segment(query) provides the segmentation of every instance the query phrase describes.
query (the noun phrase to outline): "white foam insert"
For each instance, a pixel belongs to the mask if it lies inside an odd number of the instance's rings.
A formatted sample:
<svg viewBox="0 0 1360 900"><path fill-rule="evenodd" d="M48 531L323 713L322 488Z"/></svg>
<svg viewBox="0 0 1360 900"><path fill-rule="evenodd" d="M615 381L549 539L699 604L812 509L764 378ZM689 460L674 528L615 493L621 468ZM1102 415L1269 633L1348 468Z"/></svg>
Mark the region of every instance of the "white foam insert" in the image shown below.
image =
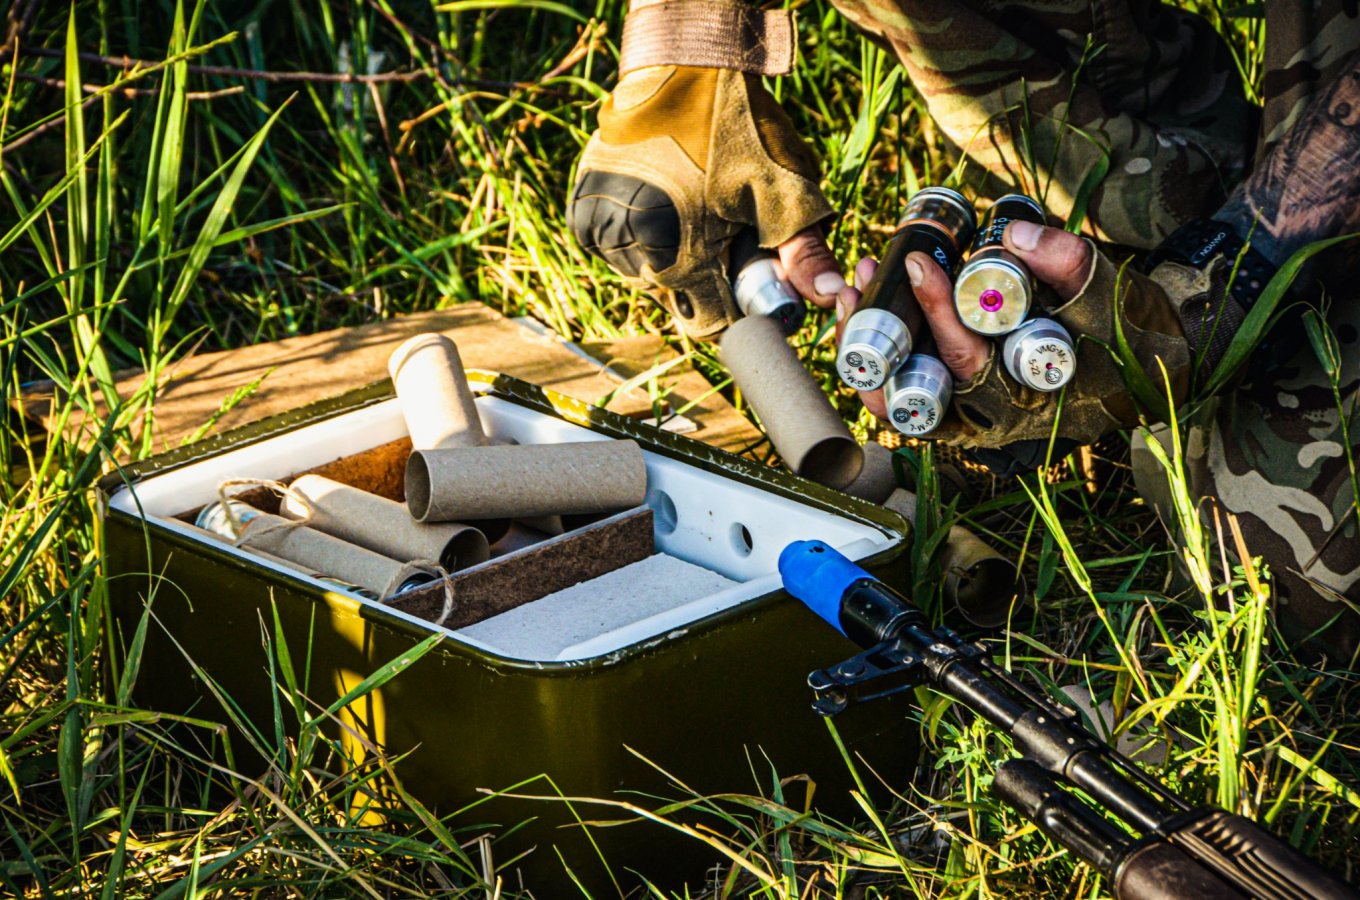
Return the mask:
<svg viewBox="0 0 1360 900"><path fill-rule="evenodd" d="M502 649L509 655L526 659L553 659L578 644L690 602L739 585L709 569L660 553L520 606L462 629L462 633Z"/></svg>
<svg viewBox="0 0 1360 900"><path fill-rule="evenodd" d="M765 594L778 587L777 559L781 549L794 540L821 539L857 560L887 547L891 538L879 530L651 452L644 452L648 481L647 504L654 510L656 550L711 571L738 584L636 620L600 621L599 632L553 654L558 659L586 659L679 631L698 619ZM172 517L217 499L218 485L228 478L278 479L405 437L406 427L395 399L340 415L301 429L142 480L134 489L123 487L111 496L109 505L199 541L210 540ZM482 396L476 401L484 426L491 437L521 443L553 443L610 439L587 429L494 397ZM217 546L279 573L333 591L336 587L222 544ZM465 632L449 632L462 641L502 655L514 655ZM439 627L394 609L391 613L431 630ZM375 602L348 594L361 603Z"/></svg>

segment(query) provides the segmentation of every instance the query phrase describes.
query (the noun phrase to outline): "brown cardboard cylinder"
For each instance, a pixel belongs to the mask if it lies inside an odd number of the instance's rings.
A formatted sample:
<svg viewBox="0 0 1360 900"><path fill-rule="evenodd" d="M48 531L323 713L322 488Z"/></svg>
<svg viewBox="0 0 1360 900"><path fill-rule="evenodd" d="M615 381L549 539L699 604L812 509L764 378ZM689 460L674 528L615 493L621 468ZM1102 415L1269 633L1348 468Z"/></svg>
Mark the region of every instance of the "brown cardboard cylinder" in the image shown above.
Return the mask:
<svg viewBox="0 0 1360 900"><path fill-rule="evenodd" d="M309 567L275 555L257 548L249 548L250 555L262 558L288 569L310 576L319 574ZM232 546L232 539L226 535L186 523L181 523L181 525L200 537L229 546Z"/></svg>
<svg viewBox="0 0 1360 900"><path fill-rule="evenodd" d="M792 472L840 490L855 481L863 464L861 450L823 390L806 370L775 320L764 316L747 316L729 327L721 339L719 357L760 419L777 452Z"/></svg>
<svg viewBox="0 0 1360 900"><path fill-rule="evenodd" d="M883 504L898 487L893 462L893 451L875 442L869 442L862 447L863 466L854 481L844 489L845 493L878 504Z"/></svg>
<svg viewBox="0 0 1360 900"><path fill-rule="evenodd" d="M967 529L956 525L951 528L942 551L941 565L945 601L969 622L983 628L998 628L1005 625L1010 611L1012 598L1017 595L1024 601L1027 589L1026 581L1013 562L1000 554ZM914 493L898 488L882 504L915 524L917 499Z"/></svg>
<svg viewBox="0 0 1360 900"><path fill-rule="evenodd" d="M487 442L456 345L446 337L437 333L424 333L411 338L394 351L387 364L414 449L426 449L480 446Z"/></svg>
<svg viewBox="0 0 1360 900"><path fill-rule="evenodd" d="M506 517L516 518L608 512L635 507L644 503L647 477L642 451L634 441L613 440L552 444L533 444L415 451L408 460L405 483L407 506L419 522L465 521L474 519Z"/></svg>
<svg viewBox="0 0 1360 900"><path fill-rule="evenodd" d="M382 600L379 592L353 584L323 572L317 572L312 567L303 565L256 548L247 548L249 553L253 556L270 561L285 568L292 570L327 583L359 594L373 600Z"/></svg>
<svg viewBox="0 0 1360 900"><path fill-rule="evenodd" d="M883 506L897 513L914 525L916 517L917 502L916 495L912 492L900 487L892 491L886 500L882 501Z"/></svg>
<svg viewBox="0 0 1360 900"><path fill-rule="evenodd" d="M1019 594L1019 604L1025 601L1026 584L1014 563L1000 554L967 529L960 526L952 526L941 556L941 567L944 577L944 596L966 620L980 627L990 629L1003 627L1008 620L1012 600Z"/></svg>
<svg viewBox="0 0 1360 900"><path fill-rule="evenodd" d="M486 561L489 557L488 539L479 529L462 523L421 524L414 521L405 505L318 475L304 475L294 480L281 503L280 514L293 520L306 520L310 506L309 527L346 540L397 561L434 560L450 572Z"/></svg>
<svg viewBox="0 0 1360 900"><path fill-rule="evenodd" d="M406 564L279 516L263 513L246 523L240 545L252 550L260 550L296 564L372 591L380 596L390 588L395 588L399 575L410 570Z"/></svg>
<svg viewBox="0 0 1360 900"><path fill-rule="evenodd" d="M482 531L489 545L495 545L509 533L514 523L510 518L489 518L461 523Z"/></svg>

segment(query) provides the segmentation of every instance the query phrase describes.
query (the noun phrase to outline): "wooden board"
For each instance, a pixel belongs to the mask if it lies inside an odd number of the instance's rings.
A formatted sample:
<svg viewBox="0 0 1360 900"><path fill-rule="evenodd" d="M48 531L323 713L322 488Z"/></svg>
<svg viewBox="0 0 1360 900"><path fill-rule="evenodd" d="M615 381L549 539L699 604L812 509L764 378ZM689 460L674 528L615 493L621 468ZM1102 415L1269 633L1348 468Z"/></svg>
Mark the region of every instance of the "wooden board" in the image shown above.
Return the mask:
<svg viewBox="0 0 1360 900"><path fill-rule="evenodd" d="M466 366L500 372L593 403L617 392L624 379L676 357L658 336L645 336L575 348L550 335L514 322L481 303L469 302L454 307L228 351L192 355L172 366L158 396L154 428L156 452L176 447L198 433L235 393L249 391L248 395L218 419L207 433L216 433L387 377L386 362L391 351L408 337L426 331L441 331L456 342ZM685 362L672 367L655 378L672 411L698 400L684 415L699 427L691 436L737 453L761 439L759 433ZM613 396L607 407L623 414L651 417L652 403L649 391L642 387ZM25 393L24 414L50 428L52 388L38 385ZM140 371L119 373L119 395L130 396L145 379ZM85 424L77 420L67 427L81 429Z"/></svg>

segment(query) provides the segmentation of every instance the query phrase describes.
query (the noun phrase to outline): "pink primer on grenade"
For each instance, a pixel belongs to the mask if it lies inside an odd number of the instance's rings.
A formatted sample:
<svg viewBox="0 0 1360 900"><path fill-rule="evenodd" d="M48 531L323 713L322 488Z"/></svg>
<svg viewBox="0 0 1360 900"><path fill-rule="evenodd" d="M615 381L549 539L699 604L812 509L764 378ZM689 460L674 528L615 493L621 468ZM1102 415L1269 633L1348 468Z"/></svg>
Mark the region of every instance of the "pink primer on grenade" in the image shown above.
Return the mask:
<svg viewBox="0 0 1360 900"><path fill-rule="evenodd" d="M1033 279L1026 266L1003 246L1003 234L1007 225L1016 220L1041 225L1045 223L1044 211L1035 200L1020 194L1009 194L997 200L990 210L984 227L978 232L968 259L960 271L954 287L954 302L960 321L972 331L987 336L997 336L1009 333L1021 325L1031 308L1034 290Z"/></svg>
<svg viewBox="0 0 1360 900"><path fill-rule="evenodd" d="M884 397L889 419L895 429L908 437L922 437L935 430L943 418L952 397L953 379L945 364L934 356L921 352L912 354L903 365L888 378L884 387Z"/></svg>
<svg viewBox="0 0 1360 900"><path fill-rule="evenodd" d="M1002 358L1007 371L1017 381L1037 391L1050 392L1059 390L1071 380L1076 370L1076 354L1070 334L1062 325L1052 319L1036 318L1027 321L1007 335L1002 351Z"/></svg>
<svg viewBox="0 0 1360 900"><path fill-rule="evenodd" d="M958 192L942 187L927 187L912 197L873 277L864 290L863 301L846 322L837 357L837 374L846 385L864 392L879 389L912 353L912 335L906 319L920 320L919 308L904 266L907 255L917 250L932 256L951 277L978 224L971 206Z"/></svg>
<svg viewBox="0 0 1360 900"><path fill-rule="evenodd" d="M735 301L743 316L764 315L776 321L786 335L793 335L802 326L806 313L806 306L803 299L787 280L785 271L776 253L759 247L754 230L747 229L733 239L730 250L729 272L736 272L731 283Z"/></svg>

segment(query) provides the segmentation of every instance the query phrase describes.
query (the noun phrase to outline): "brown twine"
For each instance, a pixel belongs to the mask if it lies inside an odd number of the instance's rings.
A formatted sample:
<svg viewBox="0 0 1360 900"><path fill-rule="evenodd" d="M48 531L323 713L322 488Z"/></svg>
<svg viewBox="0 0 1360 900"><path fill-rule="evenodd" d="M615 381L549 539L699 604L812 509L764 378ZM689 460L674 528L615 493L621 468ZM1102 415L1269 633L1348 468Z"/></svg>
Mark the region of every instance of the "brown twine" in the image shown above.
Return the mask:
<svg viewBox="0 0 1360 900"><path fill-rule="evenodd" d="M232 504L245 502L233 500L227 489L237 487L261 487L298 502L305 512L301 518L269 523L252 531L249 536L253 541L276 531L288 530L310 524L316 511L308 499L284 483L276 480L253 478L232 478L219 482L218 497L236 536L231 546L243 547L247 536L244 524L237 518ZM260 515L269 515L261 510Z"/></svg>
<svg viewBox="0 0 1360 900"><path fill-rule="evenodd" d="M437 561L424 559L417 559L406 564L394 576L382 593L379 603L386 604L404 581L417 571L432 572L438 576L438 581L443 587L443 606L440 614L433 624L441 627L454 610L454 598L450 572ZM424 590L432 584L423 585L417 590Z"/></svg>

